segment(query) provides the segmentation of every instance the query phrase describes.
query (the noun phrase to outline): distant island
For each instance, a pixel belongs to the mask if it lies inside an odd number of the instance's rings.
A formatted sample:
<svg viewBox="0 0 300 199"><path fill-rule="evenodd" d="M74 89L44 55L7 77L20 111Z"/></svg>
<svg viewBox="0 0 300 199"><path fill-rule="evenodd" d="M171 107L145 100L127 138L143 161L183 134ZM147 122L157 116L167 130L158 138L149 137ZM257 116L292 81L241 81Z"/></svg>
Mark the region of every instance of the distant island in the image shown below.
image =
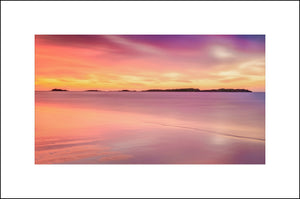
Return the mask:
<svg viewBox="0 0 300 199"><path fill-rule="evenodd" d="M69 90L63 89L59 89L55 88L50 91L67 91Z"/></svg>
<svg viewBox="0 0 300 199"><path fill-rule="evenodd" d="M126 89L122 90L119 91L123 92L136 92L136 90L129 90Z"/></svg>
<svg viewBox="0 0 300 199"><path fill-rule="evenodd" d="M143 90L139 92L252 92L252 91L245 89L227 89L223 88L217 89L211 89L201 90L197 88L179 88L175 89L155 89ZM117 91L119 92L138 92L135 90L129 90L126 89L122 90ZM101 90L92 89L90 90L85 90L85 92L101 92ZM65 89L61 89L55 88L50 91L69 91Z"/></svg>
<svg viewBox="0 0 300 199"><path fill-rule="evenodd" d="M142 91L144 92L252 92L252 91L245 89L223 89L225 88L217 89L202 90L195 88L197 89L193 88L182 88L178 89L152 89Z"/></svg>
<svg viewBox="0 0 300 199"><path fill-rule="evenodd" d="M87 92L100 92L102 90L84 90Z"/></svg>

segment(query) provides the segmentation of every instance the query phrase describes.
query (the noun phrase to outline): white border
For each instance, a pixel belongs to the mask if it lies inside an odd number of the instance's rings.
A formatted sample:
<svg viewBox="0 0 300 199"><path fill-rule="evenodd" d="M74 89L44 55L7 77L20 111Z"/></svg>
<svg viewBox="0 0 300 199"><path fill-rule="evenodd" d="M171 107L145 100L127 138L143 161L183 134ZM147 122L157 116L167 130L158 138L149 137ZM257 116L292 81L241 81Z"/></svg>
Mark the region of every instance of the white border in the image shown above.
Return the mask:
<svg viewBox="0 0 300 199"><path fill-rule="evenodd" d="M299 74L299 2L293 2L8 2L1 2L1 92L2 96L1 113L1 197L299 197ZM266 165L126 165L97 165L49 166L34 165L34 34L168 34L266 34L266 138L267 144Z"/></svg>

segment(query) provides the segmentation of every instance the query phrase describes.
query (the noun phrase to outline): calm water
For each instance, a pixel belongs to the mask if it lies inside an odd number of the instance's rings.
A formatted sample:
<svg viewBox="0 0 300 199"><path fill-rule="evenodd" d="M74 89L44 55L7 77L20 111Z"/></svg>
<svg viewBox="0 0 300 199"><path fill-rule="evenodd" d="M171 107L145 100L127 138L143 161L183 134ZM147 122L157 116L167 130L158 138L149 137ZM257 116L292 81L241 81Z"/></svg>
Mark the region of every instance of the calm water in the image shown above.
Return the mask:
<svg viewBox="0 0 300 199"><path fill-rule="evenodd" d="M35 115L35 164L42 164L184 164L245 164L250 163L265 164L265 93L208 93L186 92L58 92L36 91Z"/></svg>

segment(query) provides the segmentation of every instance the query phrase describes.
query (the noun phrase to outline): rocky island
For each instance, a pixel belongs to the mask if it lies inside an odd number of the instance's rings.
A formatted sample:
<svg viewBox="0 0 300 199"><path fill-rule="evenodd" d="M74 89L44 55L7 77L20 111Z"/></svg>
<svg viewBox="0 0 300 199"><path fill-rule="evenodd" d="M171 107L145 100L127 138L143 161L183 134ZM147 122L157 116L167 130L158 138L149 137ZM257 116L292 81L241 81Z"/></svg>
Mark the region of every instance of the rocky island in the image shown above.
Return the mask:
<svg viewBox="0 0 300 199"><path fill-rule="evenodd" d="M55 88L50 91L67 91L69 90L63 89L59 89Z"/></svg>

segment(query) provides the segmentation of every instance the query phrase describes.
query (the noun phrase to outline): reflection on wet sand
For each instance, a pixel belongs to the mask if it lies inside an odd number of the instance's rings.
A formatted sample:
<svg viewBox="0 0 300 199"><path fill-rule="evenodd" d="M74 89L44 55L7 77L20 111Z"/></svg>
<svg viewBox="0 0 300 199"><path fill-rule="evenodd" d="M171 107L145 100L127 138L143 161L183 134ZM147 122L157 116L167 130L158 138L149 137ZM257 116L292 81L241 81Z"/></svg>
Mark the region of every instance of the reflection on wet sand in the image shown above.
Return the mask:
<svg viewBox="0 0 300 199"><path fill-rule="evenodd" d="M109 97L101 95L76 93L60 94L36 92L35 164L245 164L250 163L261 164L265 163L264 114L264 97L257 100L258 96L248 95L237 100L234 95L232 99L229 95L215 97L210 94L208 100L206 95L200 96L189 95L184 98L167 98L161 94L154 94L159 96L147 96L139 94L130 97L131 93L124 97L122 93ZM251 107L240 111L240 107L244 107L245 103ZM241 115L247 118L238 117ZM187 104L192 104L193 108Z"/></svg>

